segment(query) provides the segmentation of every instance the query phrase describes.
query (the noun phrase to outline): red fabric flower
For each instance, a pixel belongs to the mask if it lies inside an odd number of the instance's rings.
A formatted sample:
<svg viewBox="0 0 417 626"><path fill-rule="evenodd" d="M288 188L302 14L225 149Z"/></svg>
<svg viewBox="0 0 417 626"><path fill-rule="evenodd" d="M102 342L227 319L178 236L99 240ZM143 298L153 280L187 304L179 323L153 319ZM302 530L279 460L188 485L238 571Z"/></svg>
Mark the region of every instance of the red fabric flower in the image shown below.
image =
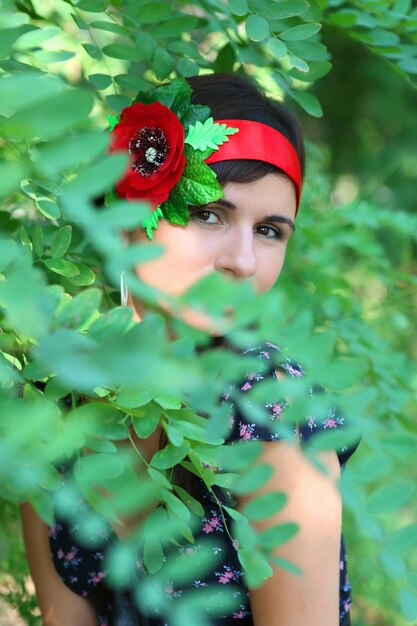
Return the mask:
<svg viewBox="0 0 417 626"><path fill-rule="evenodd" d="M125 175L116 185L117 194L129 200L140 199L149 200L155 208L167 199L171 190L181 177L186 161L184 153L184 130L177 116L170 109L158 102L148 105L137 103L123 109L118 123L112 131L111 151L128 151L131 157L128 169Z"/></svg>

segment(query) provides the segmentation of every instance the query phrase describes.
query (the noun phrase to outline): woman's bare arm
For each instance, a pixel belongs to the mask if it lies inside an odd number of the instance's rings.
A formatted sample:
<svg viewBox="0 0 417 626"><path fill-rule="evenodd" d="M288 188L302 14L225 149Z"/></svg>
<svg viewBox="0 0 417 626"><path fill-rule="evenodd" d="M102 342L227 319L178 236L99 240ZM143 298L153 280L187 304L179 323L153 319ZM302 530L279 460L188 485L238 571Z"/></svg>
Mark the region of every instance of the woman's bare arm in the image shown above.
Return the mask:
<svg viewBox="0 0 417 626"><path fill-rule="evenodd" d="M86 600L74 593L62 582L55 569L50 553L48 533L48 529L46 525L27 502L20 506L24 538L31 575L35 585L38 601L42 616L43 626L95 626L96 620L93 610Z"/></svg>
<svg viewBox="0 0 417 626"><path fill-rule="evenodd" d="M284 522L293 521L299 525L299 533L281 548L276 549L275 554L290 561L302 569L302 575L298 576L274 565L274 574L260 588L250 589L250 602L255 626L337 626L339 622L339 568L341 525L341 500L336 484L340 474L339 462L335 452L322 452L319 458L328 470L328 476L323 475L306 459L298 446L283 442L264 442L264 449L260 462L267 462L274 468L274 474L266 486L255 495L271 491L285 491L289 497L288 503L284 510L262 522L255 524L258 530ZM239 499L239 508L255 496L253 495Z"/></svg>

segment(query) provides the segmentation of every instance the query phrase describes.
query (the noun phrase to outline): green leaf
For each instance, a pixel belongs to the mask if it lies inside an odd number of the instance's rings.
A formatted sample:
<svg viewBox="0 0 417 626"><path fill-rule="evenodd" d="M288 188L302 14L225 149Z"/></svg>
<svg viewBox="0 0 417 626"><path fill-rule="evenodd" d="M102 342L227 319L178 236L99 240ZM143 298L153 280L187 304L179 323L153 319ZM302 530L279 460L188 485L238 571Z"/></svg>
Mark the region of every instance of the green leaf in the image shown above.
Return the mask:
<svg viewBox="0 0 417 626"><path fill-rule="evenodd" d="M117 34L124 35L129 35L129 29L123 26L112 21L97 20L92 22L89 24L90 28L93 28L110 32Z"/></svg>
<svg viewBox="0 0 417 626"><path fill-rule="evenodd" d="M156 75L159 79L163 79L167 78L174 68L175 64L174 58L172 56L165 48L157 48L154 55L152 62L152 67L154 70Z"/></svg>
<svg viewBox="0 0 417 626"><path fill-rule="evenodd" d="M275 37L271 37L268 42L268 47L270 51L275 57L275 58L280 59L286 56L288 52L285 43L279 39Z"/></svg>
<svg viewBox="0 0 417 626"><path fill-rule="evenodd" d="M400 608L401 612L407 620L411 620L414 621L417 617L417 594L413 591L409 589L401 589L399 593L399 598Z"/></svg>
<svg viewBox="0 0 417 626"><path fill-rule="evenodd" d="M136 433L140 438L147 438L154 432L160 421L162 414L161 408L153 402L149 402L146 406L140 408L132 412L133 416L133 426ZM164 469L166 468L156 465L154 466L160 469ZM123 394L121 394L122 398L123 403Z"/></svg>
<svg viewBox="0 0 417 626"><path fill-rule="evenodd" d="M178 495L188 508L194 512L198 516L204 516L204 509L200 502L194 498L184 489L178 485L174 485L174 489Z"/></svg>
<svg viewBox="0 0 417 626"><path fill-rule="evenodd" d="M172 489L172 485L171 483L166 477L164 473L157 470L151 467L147 467L147 472L151 478L157 485L166 489Z"/></svg>
<svg viewBox="0 0 417 626"><path fill-rule="evenodd" d="M167 506L172 512L176 516L185 521L188 521L190 518L190 512L186 505L176 496L172 492L165 489L161 489L160 494L161 499Z"/></svg>
<svg viewBox="0 0 417 626"><path fill-rule="evenodd" d="M257 15L252 14L246 19L245 27L247 35L252 41L259 42L266 38L269 33L269 26L267 21L264 17Z"/></svg>
<svg viewBox="0 0 417 626"><path fill-rule="evenodd" d="M25 169L23 165L15 161L9 161L1 159L0 162L0 197L5 197L11 193L18 190L20 181L25 176Z"/></svg>
<svg viewBox="0 0 417 626"><path fill-rule="evenodd" d="M309 38L319 32L322 26L318 23L310 23L308 24L304 24L290 28L280 33L280 38L286 41L297 41Z"/></svg>
<svg viewBox="0 0 417 626"><path fill-rule="evenodd" d="M245 506L242 512L249 520L258 521L269 517L275 514L284 507L288 499L286 494L281 492L272 492L263 494L253 499L247 504Z"/></svg>
<svg viewBox="0 0 417 626"><path fill-rule="evenodd" d="M318 100L315 95L305 92L292 90L290 93L291 96L306 112L315 117L322 117L323 111L319 101Z"/></svg>
<svg viewBox="0 0 417 626"><path fill-rule="evenodd" d="M277 525L268 528L259 534L259 541L263 548L267 550L271 550L285 543L294 537L298 531L298 525L290 522Z"/></svg>
<svg viewBox="0 0 417 626"><path fill-rule="evenodd" d="M291 63L296 70L298 70L297 75L302 72L305 76L309 71L309 66L307 62L300 58L292 55L291 59Z"/></svg>
<svg viewBox="0 0 417 626"><path fill-rule="evenodd" d="M302 574L302 570L297 566L289 561L281 557L278 557L274 555L273 554L270 558L271 562L273 563L282 569L284 569L296 575L300 575Z"/></svg>
<svg viewBox="0 0 417 626"><path fill-rule="evenodd" d="M67 191L70 194L85 194L89 197L93 198L100 195L111 187L124 173L128 160L128 155L124 153L116 153L107 156L94 164L87 167L83 168L78 176L68 184Z"/></svg>
<svg viewBox="0 0 417 626"><path fill-rule="evenodd" d="M107 5L108 4L106 0L80 0L77 4L77 8L84 11L91 12L104 12L108 8Z"/></svg>
<svg viewBox="0 0 417 626"><path fill-rule="evenodd" d="M119 74L119 75L114 76L114 81L124 89L128 90L135 91L135 96L138 91L145 91L151 88L152 86L150 83L142 79L141 77L129 74Z"/></svg>
<svg viewBox="0 0 417 626"><path fill-rule="evenodd" d="M185 77L196 76L199 74L199 66L193 61L187 58L181 57L177 63L177 67L178 73Z"/></svg>
<svg viewBox="0 0 417 626"><path fill-rule="evenodd" d="M126 587L135 575L137 556L133 547L128 543L123 543L119 541L109 545L106 551L106 558L105 565L108 572L106 578L109 583L116 588L122 587Z"/></svg>
<svg viewBox="0 0 417 626"><path fill-rule="evenodd" d="M135 43L136 47L140 52L142 60L151 60L158 46L158 41L150 34L145 32L141 32L136 36Z"/></svg>
<svg viewBox="0 0 417 626"><path fill-rule="evenodd" d="M138 61L142 60L142 56L140 52L137 47L118 44L110 44L103 47L102 50L105 55L113 58L132 61Z"/></svg>
<svg viewBox="0 0 417 626"><path fill-rule="evenodd" d="M81 44L82 46L90 57L94 59L100 59L102 55L102 53L101 49L97 47L97 46L90 43Z"/></svg>
<svg viewBox="0 0 417 626"><path fill-rule="evenodd" d="M53 220L60 218L61 213L60 209L56 202L46 197L41 197L36 199L35 203L40 212L46 217Z"/></svg>
<svg viewBox="0 0 417 626"><path fill-rule="evenodd" d="M0 120L0 133L11 134L23 139L37 137L48 139L53 137L74 126L79 122L86 119L93 105L92 94L80 89L71 89L42 101L19 112L11 118Z"/></svg>
<svg viewBox="0 0 417 626"><path fill-rule="evenodd" d="M219 462L222 467L228 471L240 471L257 460L262 452L262 447L259 441L253 440L254 441L241 442L237 442L231 445L222 446L219 457Z"/></svg>
<svg viewBox="0 0 417 626"><path fill-rule="evenodd" d="M120 455L114 454L97 453L95 454L88 454L77 459L73 469L76 481L80 483L94 484L101 483L106 480L119 476L124 471L124 460Z"/></svg>
<svg viewBox="0 0 417 626"><path fill-rule="evenodd" d="M67 251L70 245L72 236L72 225L66 225L58 230L54 238L51 243L51 254L54 259L58 258L63 256Z"/></svg>
<svg viewBox="0 0 417 626"><path fill-rule="evenodd" d="M297 71L291 71L290 75L297 79L309 82L314 82L327 74L331 71L332 65L330 62L324 61L322 62L314 62L308 66L307 73L301 73ZM293 57L292 60L293 65L298 69L298 66L294 64L293 59L297 57Z"/></svg>
<svg viewBox="0 0 417 626"><path fill-rule="evenodd" d="M240 16L246 16L249 11L248 3L247 0L229 0L229 7L233 14Z"/></svg>
<svg viewBox="0 0 417 626"><path fill-rule="evenodd" d="M150 463L154 467L157 469L167 469L172 467L182 461L187 454L189 450L189 445L185 440L181 447L172 446L174 445L168 444L165 448L155 453Z"/></svg>
<svg viewBox="0 0 417 626"><path fill-rule="evenodd" d="M104 150L108 142L108 137L106 133L94 131L82 131L78 132L73 130L71 136L60 140L55 143L48 143L43 145L37 150L33 158L39 168L48 175L54 176L55 174L78 165L95 156Z"/></svg>
<svg viewBox="0 0 417 626"><path fill-rule="evenodd" d="M198 21L196 17L189 15L181 15L183 16L174 17L163 23L159 24L153 29L152 34L157 37L177 37L185 32L189 33L197 25Z"/></svg>
<svg viewBox="0 0 417 626"><path fill-rule="evenodd" d="M120 114L124 108L131 105L131 100L125 96L119 95L107 95L105 99L109 107L110 108Z"/></svg>
<svg viewBox="0 0 417 626"><path fill-rule="evenodd" d="M228 43L220 49L215 60L213 68L215 72L232 72L237 59L236 54L235 47Z"/></svg>
<svg viewBox="0 0 417 626"><path fill-rule="evenodd" d="M70 283L76 286L89 286L95 282L96 276L94 272L87 266L79 263L75 263L75 264L79 271L79 274L75 276L68 279Z"/></svg>
<svg viewBox="0 0 417 626"><path fill-rule="evenodd" d="M152 2L140 7L139 14L139 20L141 24L152 24L160 22L166 20L171 16L173 9L172 3L164 3Z"/></svg>
<svg viewBox="0 0 417 626"><path fill-rule="evenodd" d="M273 574L272 568L263 554L257 551L244 548L238 548L238 558L244 569L245 579L248 586L253 587L259 586L268 578Z"/></svg>
<svg viewBox="0 0 417 626"><path fill-rule="evenodd" d="M304 0L282 0L278 2L271 3L270 7L268 11L268 19L276 19L280 20L285 19L303 14L309 7L309 3Z"/></svg>
<svg viewBox="0 0 417 626"><path fill-rule="evenodd" d="M37 63L43 64L63 62L67 61L75 56L75 52L62 50L63 51L42 50L38 50L32 53L32 55L35 59Z"/></svg>
<svg viewBox="0 0 417 626"><path fill-rule="evenodd" d="M73 263L69 261L62 259L44 259L43 262L49 269L58 274L66 277L70 277L75 276L79 274L79 270L77 266Z"/></svg>
<svg viewBox="0 0 417 626"><path fill-rule="evenodd" d="M384 485L371 494L368 500L368 510L372 513L384 513L394 511L407 505L414 493L415 489L415 484L409 480L408 481L398 482Z"/></svg>
<svg viewBox="0 0 417 626"><path fill-rule="evenodd" d="M228 141L228 135L232 135L238 132L238 128L233 128L224 124L215 123L212 117L209 117L204 123L198 122L193 126L189 126L188 133L185 139L185 143L189 144L196 150L204 151L208 148L213 150L217 150L219 146Z"/></svg>
<svg viewBox="0 0 417 626"><path fill-rule="evenodd" d="M38 221L32 226L32 236L33 250L35 254L38 258L42 257L44 252L43 235L43 229Z"/></svg>
<svg viewBox="0 0 417 626"><path fill-rule="evenodd" d="M144 528L144 543L143 548L144 564L150 574L156 573L162 566L164 561L164 555L160 540L156 536L155 538L154 528L158 528L162 529L161 521L163 521L163 518L167 519L167 513L162 509L157 507L147 518Z"/></svg>
<svg viewBox="0 0 417 626"><path fill-rule="evenodd" d="M23 50L37 46L45 41L54 37L61 33L60 29L54 26L49 27L37 28L25 33L18 38L14 45L14 49Z"/></svg>
<svg viewBox="0 0 417 626"><path fill-rule="evenodd" d="M111 84L112 80L111 76L107 75L109 74L103 74L100 73L96 74L92 74L88 76L89 81L93 84L93 86L100 90L105 89Z"/></svg>
<svg viewBox="0 0 417 626"><path fill-rule="evenodd" d="M169 440L174 446L179 447L183 444L184 438L183 434L173 426L168 424L165 427L166 432Z"/></svg>
<svg viewBox="0 0 417 626"><path fill-rule="evenodd" d="M273 468L268 464L262 463L253 467L247 472L236 480L234 487L235 492L240 495L244 495L252 492L263 486L273 475Z"/></svg>

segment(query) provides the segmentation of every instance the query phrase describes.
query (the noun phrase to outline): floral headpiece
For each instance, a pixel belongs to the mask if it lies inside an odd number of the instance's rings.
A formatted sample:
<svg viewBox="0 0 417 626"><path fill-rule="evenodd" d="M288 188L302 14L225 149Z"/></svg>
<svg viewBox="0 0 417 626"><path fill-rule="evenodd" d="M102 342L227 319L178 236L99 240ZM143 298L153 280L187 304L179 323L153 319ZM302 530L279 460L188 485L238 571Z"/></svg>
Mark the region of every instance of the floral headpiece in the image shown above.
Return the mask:
<svg viewBox="0 0 417 626"><path fill-rule="evenodd" d="M157 228L159 218L163 217L173 224L186 225L189 217L188 206L201 206L219 199L225 194L209 164L225 160L246 159L258 160L273 164L288 175L295 184L298 210L301 192L302 174L298 154L289 140L281 133L268 125L251 120L231 119L214 121L207 106L191 104L191 88L185 79L176 78L170 84L159 87L147 93L140 92L131 106L124 108L119 118L108 117L112 134L111 151L127 151L130 155L130 163L124 176L116 185L116 194L129 200L146 199L153 205L154 210L142 224L149 238L153 239L153 230Z"/></svg>
<svg viewBox="0 0 417 626"><path fill-rule="evenodd" d="M223 197L223 190L214 172L204 161L221 145L228 140L228 136L238 132L237 128L228 127L226 123L215 123L210 115L210 109L205 106L191 104L191 86L183 79L177 78L167 85L159 87L148 93L140 92L131 106L124 108L119 119L109 117L110 127L112 131L111 151L128 151L130 155L129 167L123 178L116 185L116 194L129 200L146 199L153 205L154 210L146 219L143 225L149 238L153 238L153 229L157 228L159 218L163 217L173 224L187 225L189 215L188 205L197 206L207 204Z"/></svg>

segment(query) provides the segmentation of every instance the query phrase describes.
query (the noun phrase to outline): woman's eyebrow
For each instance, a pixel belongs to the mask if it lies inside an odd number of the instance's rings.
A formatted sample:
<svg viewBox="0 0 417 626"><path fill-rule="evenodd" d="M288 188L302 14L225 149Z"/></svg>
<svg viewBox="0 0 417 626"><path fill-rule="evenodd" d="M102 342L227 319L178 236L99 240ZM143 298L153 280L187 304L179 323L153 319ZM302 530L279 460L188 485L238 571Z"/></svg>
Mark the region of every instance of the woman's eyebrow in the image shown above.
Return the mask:
<svg viewBox="0 0 417 626"><path fill-rule="evenodd" d="M294 233L295 227L294 221L289 218L280 215L272 214L273 215L265 216L262 220L281 223L286 224L291 228ZM237 209L237 206L235 204L224 198L221 198L217 200L210 203L205 206L215 205L217 204L229 209Z"/></svg>

